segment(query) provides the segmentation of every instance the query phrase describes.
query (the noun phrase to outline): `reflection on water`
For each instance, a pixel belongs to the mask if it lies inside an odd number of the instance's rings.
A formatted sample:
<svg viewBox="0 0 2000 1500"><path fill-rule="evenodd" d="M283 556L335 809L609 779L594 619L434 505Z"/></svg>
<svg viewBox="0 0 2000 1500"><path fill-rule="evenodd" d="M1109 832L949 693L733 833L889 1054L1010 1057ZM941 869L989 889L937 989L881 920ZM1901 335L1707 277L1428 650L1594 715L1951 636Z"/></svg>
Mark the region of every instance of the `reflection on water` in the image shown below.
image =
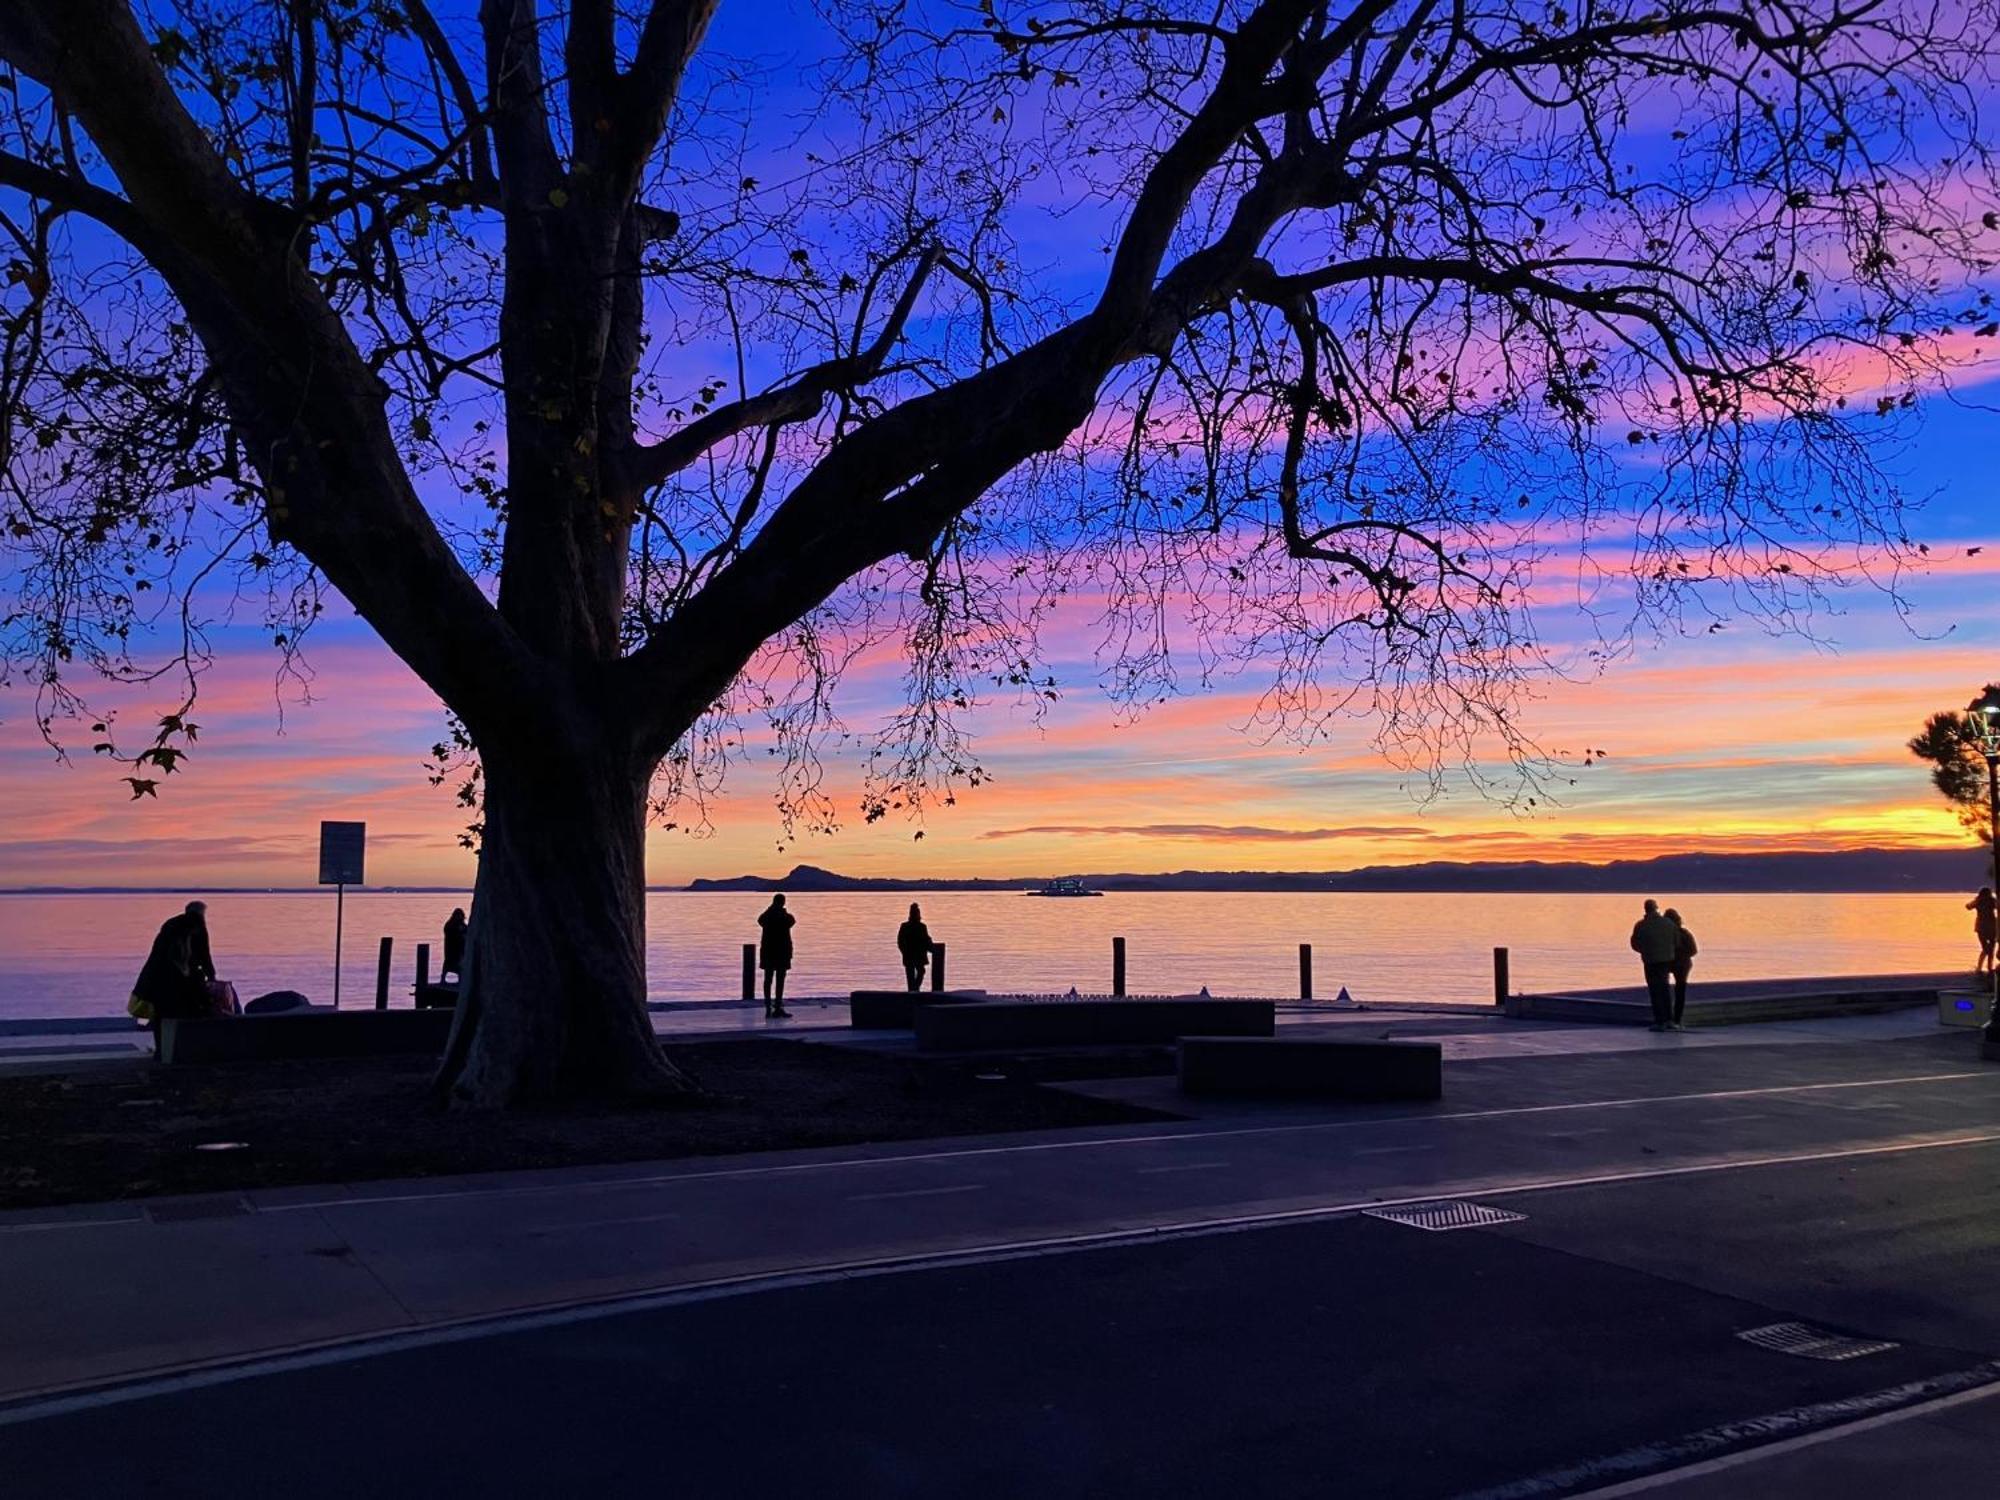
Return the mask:
<svg viewBox="0 0 2000 1500"><path fill-rule="evenodd" d="M935 938L947 945L950 983L1011 992L1107 991L1112 936L1127 938L1131 992L1295 995L1297 944L1313 944L1316 993L1326 998L1344 984L1358 999L1490 1002L1490 948L1509 946L1516 990L1543 990L1639 980L1626 940L1641 898L1621 895L1130 893L1075 901L950 891L918 896ZM1962 897L1924 894L1680 896L1657 893L1680 909L1701 943L1696 980L1969 968L1977 950ZM181 904L171 895L0 896L0 1016L92 1015L118 1013L157 926ZM218 968L246 998L271 988L298 988L320 1003L331 999L334 904L332 893L209 895L209 921ZM740 945L755 938L761 893L661 893L648 897L648 959L653 999L734 999L740 988ZM799 997L901 983L893 935L912 897L895 893L795 894L797 960L788 992ZM349 893L346 906L342 1003L370 1003L380 936L396 939L391 1003L407 1004L417 941L430 941L435 967L441 923L464 896Z"/></svg>

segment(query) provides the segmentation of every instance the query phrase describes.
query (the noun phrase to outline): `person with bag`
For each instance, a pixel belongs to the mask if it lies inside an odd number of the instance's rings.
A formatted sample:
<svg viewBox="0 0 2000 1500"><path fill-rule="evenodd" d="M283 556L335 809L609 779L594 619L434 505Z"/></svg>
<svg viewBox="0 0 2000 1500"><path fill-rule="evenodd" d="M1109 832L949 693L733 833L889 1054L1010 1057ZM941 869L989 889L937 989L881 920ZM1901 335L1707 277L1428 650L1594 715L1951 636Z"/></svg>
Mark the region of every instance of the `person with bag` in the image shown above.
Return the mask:
<svg viewBox="0 0 2000 1500"><path fill-rule="evenodd" d="M212 987L216 977L205 919L206 904L198 900L188 902L182 913L168 919L158 931L127 1005L128 1014L157 1023L160 1019L215 1015L218 1003Z"/></svg>

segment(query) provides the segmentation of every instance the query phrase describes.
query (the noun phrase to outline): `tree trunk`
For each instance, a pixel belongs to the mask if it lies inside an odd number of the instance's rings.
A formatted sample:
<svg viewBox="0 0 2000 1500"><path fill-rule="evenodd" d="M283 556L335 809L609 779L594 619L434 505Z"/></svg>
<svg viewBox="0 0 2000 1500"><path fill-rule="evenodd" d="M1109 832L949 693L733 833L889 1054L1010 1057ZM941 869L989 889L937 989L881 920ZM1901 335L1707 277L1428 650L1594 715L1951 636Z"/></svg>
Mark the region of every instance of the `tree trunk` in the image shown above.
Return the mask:
<svg viewBox="0 0 2000 1500"><path fill-rule="evenodd" d="M456 1107L483 1108L584 1097L633 1099L692 1092L693 1084L663 1055L646 1009L643 831L647 775L617 754L590 754L484 755L484 831L456 1019L436 1087Z"/></svg>

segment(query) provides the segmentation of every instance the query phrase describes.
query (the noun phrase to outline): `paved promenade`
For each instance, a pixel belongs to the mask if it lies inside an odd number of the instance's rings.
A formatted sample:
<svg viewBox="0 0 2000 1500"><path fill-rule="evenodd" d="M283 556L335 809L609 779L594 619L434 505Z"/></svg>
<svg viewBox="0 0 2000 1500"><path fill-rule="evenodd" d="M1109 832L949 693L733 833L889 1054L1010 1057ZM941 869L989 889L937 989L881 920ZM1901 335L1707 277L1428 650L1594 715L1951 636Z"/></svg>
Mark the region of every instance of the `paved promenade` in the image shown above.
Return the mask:
<svg viewBox="0 0 2000 1500"><path fill-rule="evenodd" d="M1976 1392L2000 1375L2000 1067L1979 1062L1975 1033L1941 1031L1922 1013L1684 1033L1502 1025L1485 1018L1369 1012L1293 1023L1440 1037L1448 1056L1446 1100L1433 1106L1187 1105L1159 1078L1075 1085L1190 1114L1160 1125L404 1183L361 1184L0 1214L0 1468L69 1480L72 1493L138 1493L140 1453L159 1494L387 1492L348 1456L242 1444L241 1433L334 1400L376 1461L447 1491L516 1494L633 1485L645 1459L633 1435L669 1421L672 1458L650 1473L693 1494L766 1494L810 1484L841 1493L1096 1494L1112 1492L1298 1494L1344 1476L1347 1494L1580 1494L1663 1468L1713 1464L1759 1442L1814 1439L1761 1459L1797 1490L1742 1465L1686 1479L1766 1495L1844 1495L1827 1429L1941 1401L1955 1404L1839 1440L1875 1446L1874 1475L1927 1442L1939 1463L2000 1458ZM526 1437L443 1462L424 1402L471 1380L488 1411L518 1399L568 1437L542 1468ZM1800 1319L1896 1345L1866 1358L1826 1364L1744 1346L1742 1329ZM1371 1208L1460 1197L1526 1216L1493 1227L1433 1235L1363 1215ZM197 1412L227 1408L227 1468ZM754 1436L766 1404L788 1438L774 1447Z"/></svg>

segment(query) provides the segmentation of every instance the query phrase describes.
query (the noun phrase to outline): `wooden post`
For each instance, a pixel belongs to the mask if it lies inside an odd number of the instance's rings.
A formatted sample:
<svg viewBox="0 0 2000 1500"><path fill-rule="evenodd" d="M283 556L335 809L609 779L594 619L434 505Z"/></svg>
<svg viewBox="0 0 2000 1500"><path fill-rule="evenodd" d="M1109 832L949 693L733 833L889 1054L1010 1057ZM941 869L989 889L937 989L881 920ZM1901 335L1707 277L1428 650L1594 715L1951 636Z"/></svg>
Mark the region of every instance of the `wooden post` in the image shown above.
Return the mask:
<svg viewBox="0 0 2000 1500"><path fill-rule="evenodd" d="M375 1010L386 1010L388 1005L388 991L392 957L392 937L385 936L380 941L375 993Z"/></svg>
<svg viewBox="0 0 2000 1500"><path fill-rule="evenodd" d="M933 993L942 993L945 989L946 944L934 943L930 947L931 971L931 989Z"/></svg>
<svg viewBox="0 0 2000 1500"><path fill-rule="evenodd" d="M1126 938L1116 935L1112 940L1113 957L1112 978L1112 994L1116 997L1123 997L1126 993Z"/></svg>
<svg viewBox="0 0 2000 1500"><path fill-rule="evenodd" d="M1494 947L1493 952L1494 999L1495 1007L1504 1007L1508 999L1510 991L1510 957L1508 947Z"/></svg>
<svg viewBox="0 0 2000 1500"><path fill-rule="evenodd" d="M413 991L414 1001L417 1008L424 1008L427 999L426 992L429 986L430 944L426 943L419 943L416 948L416 959L415 982Z"/></svg>
<svg viewBox="0 0 2000 1500"><path fill-rule="evenodd" d="M747 1002L757 998L756 984L756 944L746 942L742 947L742 999Z"/></svg>
<svg viewBox="0 0 2000 1500"><path fill-rule="evenodd" d="M1310 1001L1313 997L1312 968L1312 946L1308 943L1302 943L1298 945L1299 965L1299 983L1301 1000Z"/></svg>

